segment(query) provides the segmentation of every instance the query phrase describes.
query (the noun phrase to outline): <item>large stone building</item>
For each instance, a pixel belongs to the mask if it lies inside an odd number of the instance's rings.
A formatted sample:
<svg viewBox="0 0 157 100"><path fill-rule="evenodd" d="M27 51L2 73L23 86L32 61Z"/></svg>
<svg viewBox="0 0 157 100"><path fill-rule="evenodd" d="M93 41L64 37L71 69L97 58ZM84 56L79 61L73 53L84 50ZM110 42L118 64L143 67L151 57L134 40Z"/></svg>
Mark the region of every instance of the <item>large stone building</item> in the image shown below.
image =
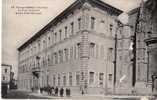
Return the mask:
<svg viewBox="0 0 157 100"><path fill-rule="evenodd" d="M150 58L146 52L148 48L152 50L154 49L150 46L157 42L149 42L152 41L157 41L152 38L145 38L140 30L143 25L141 21L141 16L144 16L143 12L144 6L148 4L151 0L146 3L142 3L140 9L138 8L129 12L129 21L128 25L124 25L117 21L118 16L124 12L117 9L99 0L77 0L42 29L26 42L18 48L19 54L18 88L21 89L29 90L33 88L39 89L41 87L52 86L61 88L62 87L71 89L73 94L75 93L79 94L83 91L89 94L153 94L155 90L155 84L156 78L154 73L156 72L155 56ZM155 21L153 25L157 25ZM147 77L151 80L151 84ZM132 44L134 44L133 49ZM156 32L154 29L154 33Z"/></svg>
<svg viewBox="0 0 157 100"><path fill-rule="evenodd" d="M114 73L113 69L114 65L113 63L114 59L114 37L116 29L116 24L115 20L118 15L122 13L122 11L115 8L105 3L98 0L78 0L69 7L59 15L41 30L34 36L25 43L20 47L18 48L19 52L19 59L18 88L23 89L30 89L34 87L38 88L50 85L51 86L65 87L70 87L73 93L81 93L81 91L89 93L102 93L106 92L111 93L113 92L113 85Z"/></svg>

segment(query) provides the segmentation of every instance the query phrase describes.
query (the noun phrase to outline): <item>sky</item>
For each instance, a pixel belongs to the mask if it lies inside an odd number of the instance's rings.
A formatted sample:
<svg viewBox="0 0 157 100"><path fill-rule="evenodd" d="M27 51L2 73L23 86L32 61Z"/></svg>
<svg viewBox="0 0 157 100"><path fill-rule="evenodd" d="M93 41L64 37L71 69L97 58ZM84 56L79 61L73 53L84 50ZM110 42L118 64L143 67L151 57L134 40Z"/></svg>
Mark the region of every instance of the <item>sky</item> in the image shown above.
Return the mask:
<svg viewBox="0 0 157 100"><path fill-rule="evenodd" d="M2 63L9 64L13 66L13 70L15 73L15 77L17 77L18 59L18 53L17 48L25 42L42 28L55 17L65 9L76 0L2 0ZM140 0L101 0L117 8L127 12L139 6L140 2ZM24 7L25 6L31 6L38 7L42 7L40 10L41 14L16 14L16 11L17 13L19 9L16 8Z"/></svg>

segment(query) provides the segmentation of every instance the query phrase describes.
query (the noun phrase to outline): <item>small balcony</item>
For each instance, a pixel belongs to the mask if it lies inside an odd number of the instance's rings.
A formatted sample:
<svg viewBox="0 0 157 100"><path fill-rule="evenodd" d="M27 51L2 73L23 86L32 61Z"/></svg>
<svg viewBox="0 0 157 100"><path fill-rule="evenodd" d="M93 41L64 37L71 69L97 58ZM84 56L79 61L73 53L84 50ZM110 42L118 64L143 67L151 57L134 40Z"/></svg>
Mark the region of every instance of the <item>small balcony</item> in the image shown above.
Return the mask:
<svg viewBox="0 0 157 100"><path fill-rule="evenodd" d="M157 43L157 33L154 33L148 32L148 35L146 39L145 37L145 41L147 45L148 45L152 44Z"/></svg>
<svg viewBox="0 0 157 100"><path fill-rule="evenodd" d="M34 67L36 68L32 68L32 73L35 77L39 78L40 71L41 73L40 67Z"/></svg>

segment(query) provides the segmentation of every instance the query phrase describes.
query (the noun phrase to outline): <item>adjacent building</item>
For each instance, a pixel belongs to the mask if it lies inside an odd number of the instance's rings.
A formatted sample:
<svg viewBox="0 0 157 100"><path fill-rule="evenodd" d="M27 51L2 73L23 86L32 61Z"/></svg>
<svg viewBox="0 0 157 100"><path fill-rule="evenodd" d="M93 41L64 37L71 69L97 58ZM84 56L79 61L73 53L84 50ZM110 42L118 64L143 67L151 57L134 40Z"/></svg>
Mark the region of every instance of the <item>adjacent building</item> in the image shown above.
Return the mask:
<svg viewBox="0 0 157 100"><path fill-rule="evenodd" d="M157 82L156 84L157 78L157 62L156 64L157 58L157 50L156 46L157 42L157 2L154 0L147 0L147 2L142 1L140 7L133 10L128 13L129 15L129 21L128 25L125 25L119 29L118 33L117 48L117 70L116 79L117 77L116 86L116 93L121 94L129 94L148 95L157 94ZM129 47L131 46L132 48Z"/></svg>
<svg viewBox="0 0 157 100"><path fill-rule="evenodd" d="M1 78L2 86L5 85L7 85L9 88L10 84L11 76L11 72L12 66L11 65L3 64L1 66L2 69L0 70L2 71Z"/></svg>

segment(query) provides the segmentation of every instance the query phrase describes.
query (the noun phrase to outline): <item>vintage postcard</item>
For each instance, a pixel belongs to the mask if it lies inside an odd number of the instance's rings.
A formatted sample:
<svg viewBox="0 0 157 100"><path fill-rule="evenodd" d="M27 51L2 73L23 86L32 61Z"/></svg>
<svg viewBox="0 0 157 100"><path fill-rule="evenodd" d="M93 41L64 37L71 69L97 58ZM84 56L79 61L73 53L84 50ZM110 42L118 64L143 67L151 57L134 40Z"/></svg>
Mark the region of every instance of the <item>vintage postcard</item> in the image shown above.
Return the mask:
<svg viewBox="0 0 157 100"><path fill-rule="evenodd" d="M2 69L1 80L2 84L1 91L2 98L7 99L72 99L117 100L157 100L157 0L2 0L2 58L1 71Z"/></svg>

